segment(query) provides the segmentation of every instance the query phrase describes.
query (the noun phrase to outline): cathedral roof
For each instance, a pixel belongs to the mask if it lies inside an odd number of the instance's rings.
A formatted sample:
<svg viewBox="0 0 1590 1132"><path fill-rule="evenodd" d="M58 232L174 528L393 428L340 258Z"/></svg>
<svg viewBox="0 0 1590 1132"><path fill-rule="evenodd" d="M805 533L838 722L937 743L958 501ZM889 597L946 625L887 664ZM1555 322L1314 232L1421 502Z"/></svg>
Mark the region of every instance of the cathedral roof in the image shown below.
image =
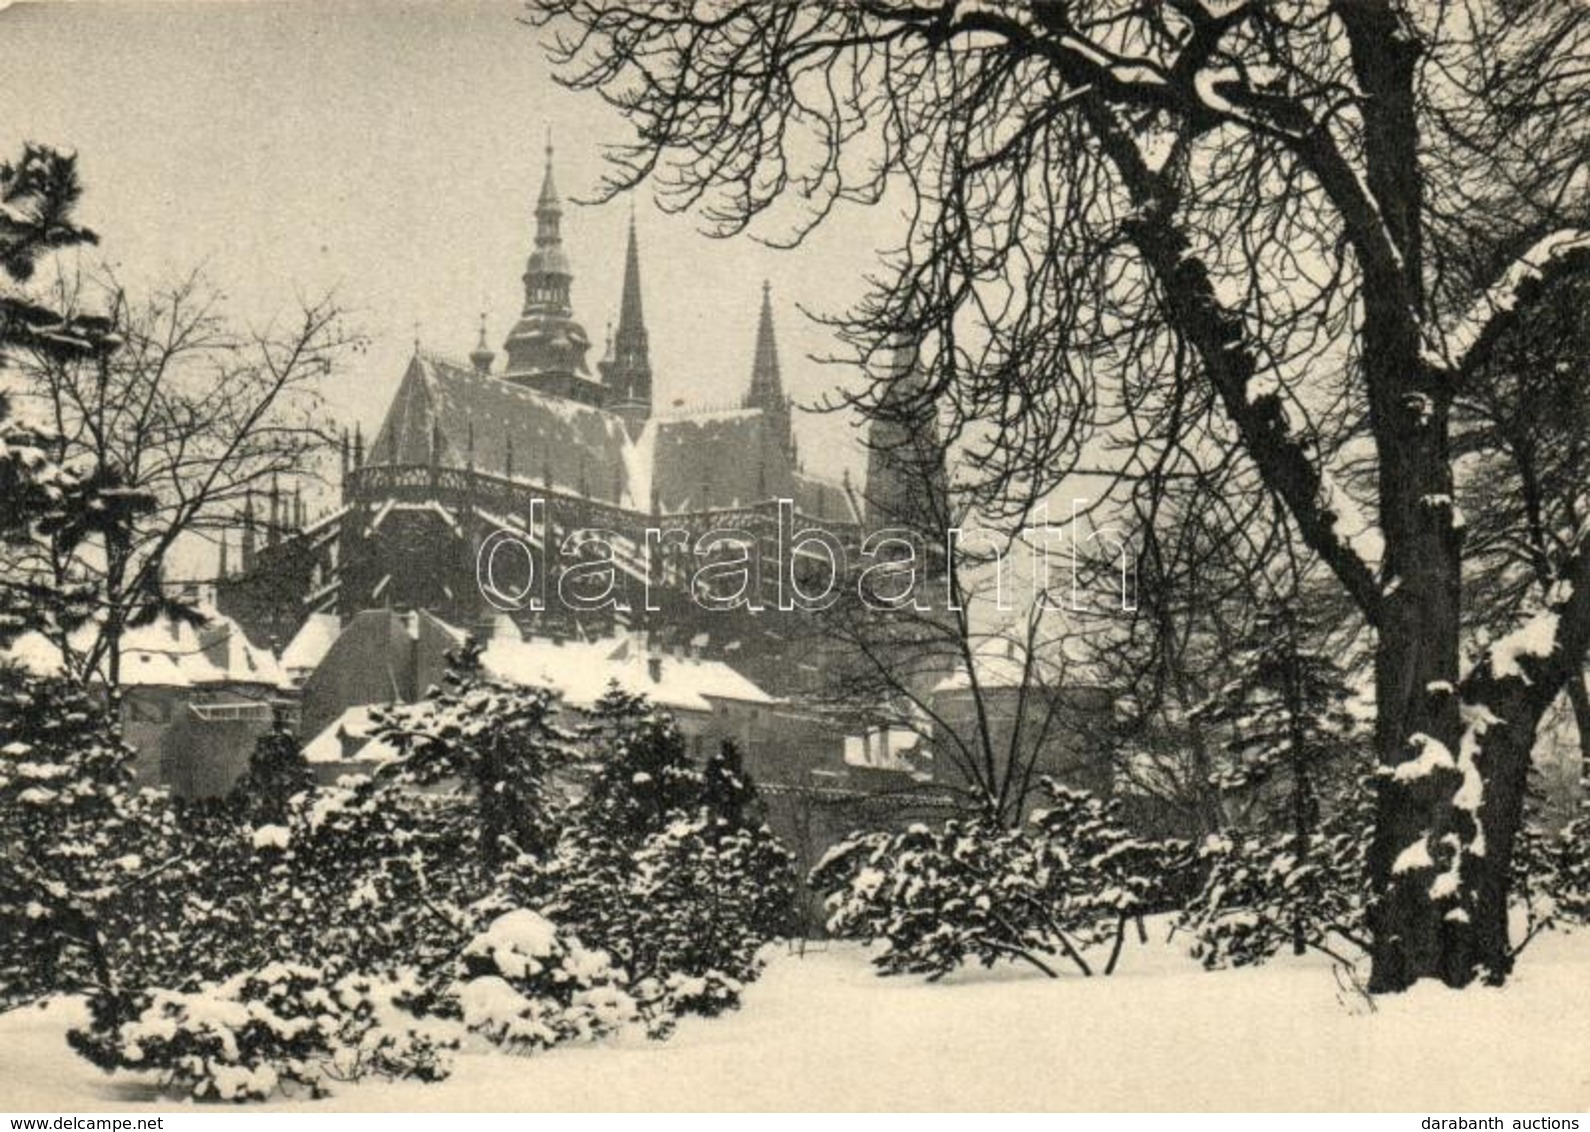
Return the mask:
<svg viewBox="0 0 1590 1132"><path fill-rule="evenodd" d="M438 446L436 460L443 466L464 467L469 461L472 434L474 466L484 473L531 482L606 503L639 507L645 502L631 499L623 452L628 440L621 417L566 399L550 396L420 352L413 357L370 453L370 464L394 463L404 464L423 465L430 461L433 443Z"/></svg>
<svg viewBox="0 0 1590 1132"><path fill-rule="evenodd" d="M463 468L471 461L480 472L536 484L647 514L654 504L662 515L750 506L775 498L792 498L801 514L841 522L860 521L846 488L796 469L777 438L780 425L759 408L739 409L651 420L632 438L618 413L538 392L422 352L412 359L369 454L369 464L425 465L433 459L442 466Z"/></svg>

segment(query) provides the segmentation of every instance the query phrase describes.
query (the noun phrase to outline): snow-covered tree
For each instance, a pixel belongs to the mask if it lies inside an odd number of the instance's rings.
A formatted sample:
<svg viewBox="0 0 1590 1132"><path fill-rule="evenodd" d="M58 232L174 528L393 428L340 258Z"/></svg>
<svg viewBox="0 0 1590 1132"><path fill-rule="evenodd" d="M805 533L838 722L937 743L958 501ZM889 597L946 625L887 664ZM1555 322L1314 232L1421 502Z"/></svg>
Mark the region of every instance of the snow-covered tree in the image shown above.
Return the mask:
<svg viewBox="0 0 1590 1132"><path fill-rule="evenodd" d="M481 642L471 638L453 656L442 685L422 703L387 708L375 714L373 736L400 751L400 757L377 772L378 784L400 788L454 784L467 795L478 822L478 855L487 869L495 868L523 853L540 854L550 850L558 835L554 811L559 802L549 782L555 768L575 761L574 734L559 722L558 696L549 689L524 686L491 678L480 665Z"/></svg>
<svg viewBox="0 0 1590 1132"><path fill-rule="evenodd" d="M746 768L739 746L731 740L724 740L708 759L702 771L700 805L718 823L731 830L759 828L766 822L765 808L755 784Z"/></svg>
<svg viewBox="0 0 1590 1132"><path fill-rule="evenodd" d="M257 739L246 771L234 784L230 792L230 799L234 807L257 825L283 825L287 822L293 798L315 789L317 781L314 771L303 754L302 745L285 719L275 720L271 729Z"/></svg>
<svg viewBox="0 0 1590 1132"><path fill-rule="evenodd" d="M0 664L0 927L0 998L14 1001L81 985L114 991L123 979L138 916L156 881L179 854L163 798L138 796L132 788L131 751L122 741L102 702L71 680L37 676L9 663Z"/></svg>
<svg viewBox="0 0 1590 1132"><path fill-rule="evenodd" d="M590 711L591 731L596 747L597 772L581 805L582 823L618 839L638 840L661 830L674 815L692 813L702 800L703 771L691 761L684 736L672 715L652 705L645 697L630 694L615 687L610 688Z"/></svg>
<svg viewBox="0 0 1590 1132"><path fill-rule="evenodd" d="M1580 143L1590 119L1590 79L1576 61L1590 45L1590 12L1579 5L1338 0L1321 4L1181 1L1132 7L1109 3L711 5L683 11L622 0L537 0L564 83L605 97L635 131L611 167L611 195L653 180L666 207L695 210L719 234L785 216L795 242L848 202L900 201L889 263L841 326L872 381L856 397L866 407L884 403L895 373L878 358L902 340L922 345L919 399L963 445L965 492L1018 523L1076 472L1121 487L1187 472L1188 454L1221 450L1282 504L1292 530L1374 632L1375 754L1382 767L1370 864L1374 990L1397 991L1424 977L1459 985L1509 972L1508 893L1530 751L1541 716L1590 649L1590 541L1577 523L1553 531L1556 587L1533 619L1464 669L1463 526L1454 506L1453 403L1554 281L1590 268L1590 193Z"/></svg>
<svg viewBox="0 0 1590 1132"><path fill-rule="evenodd" d="M1347 706L1353 693L1346 671L1326 650L1329 640L1298 611L1295 598L1261 610L1231 652L1230 665L1236 675L1193 711L1202 721L1218 729L1225 757L1211 771L1224 791L1256 796L1277 780L1286 780L1285 814L1263 814L1261 819L1270 825L1279 820L1304 838L1318 821L1320 804L1315 778L1340 773L1341 763L1351 763L1359 748L1356 724Z"/></svg>
<svg viewBox="0 0 1590 1132"><path fill-rule="evenodd" d="M49 556L73 557L85 544L122 539L135 519L152 505L148 497L131 489L120 467L97 460L62 466L60 437L46 417L23 422L13 417L11 392L0 393L0 566L0 645L31 629L63 634L82 626L94 613L101 590L83 571L50 571L39 565ZM64 310L19 289L33 277L39 258L58 249L95 242L95 233L75 223L72 215L82 192L74 157L30 143L18 159L0 163L0 371L10 371L22 357L40 358L60 365L93 364L113 354L123 343L105 318Z"/></svg>
<svg viewBox="0 0 1590 1132"><path fill-rule="evenodd" d="M119 346L115 351L69 356L38 348L18 351L18 391L40 410L53 433L55 457L67 465L115 469L121 485L147 501L115 539L94 539L27 562L31 569L61 580L84 578L93 583L93 629L56 637L70 667L81 675L119 684L121 639L126 630L161 616L181 616L186 610L160 587L166 562L177 545L216 541L254 494L275 489L279 477L298 482L330 446L320 398L323 383L352 342L335 304L327 299L307 302L292 316L249 327L225 310L225 299L196 273L142 298L131 297L105 268L96 283L64 270L50 290L50 303L64 312L101 311Z"/></svg>

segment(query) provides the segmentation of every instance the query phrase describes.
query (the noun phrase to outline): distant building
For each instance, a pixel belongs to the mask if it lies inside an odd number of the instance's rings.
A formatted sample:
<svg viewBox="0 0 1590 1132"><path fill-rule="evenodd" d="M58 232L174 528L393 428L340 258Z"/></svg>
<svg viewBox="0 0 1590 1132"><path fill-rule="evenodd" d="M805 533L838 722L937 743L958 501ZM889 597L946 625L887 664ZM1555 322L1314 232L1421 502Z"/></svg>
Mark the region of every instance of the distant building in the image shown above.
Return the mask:
<svg viewBox="0 0 1590 1132"><path fill-rule="evenodd" d="M1033 767L1033 784L1044 775L1106 797L1113 789L1113 766L1108 748L1088 739L1104 734L1114 712L1115 693L1056 662L1034 659L1029 665L1021 648L1013 641L991 636L973 651L973 665L962 665L932 688L931 701L935 721L928 744L934 781L953 786L961 776L953 749L957 743L975 744L985 721L994 756L1008 759L1013 749Z"/></svg>
<svg viewBox="0 0 1590 1132"><path fill-rule="evenodd" d="M219 581L220 606L299 667L292 649L315 614L348 620L372 608L428 612L456 626L477 631L499 613L483 596L477 570L481 547L496 534L513 535L538 556L537 581L550 596L589 556L566 552L575 531L605 531L625 594L650 586L657 608L574 609L557 600L513 614L526 634L578 640L642 629L660 648L722 659L776 695L820 684L828 642L812 634L810 617L777 611L775 599L781 576L818 577L826 565L778 544L779 503L787 500L799 529L821 530L848 549L859 545L869 503L847 478L830 479L809 469L799 455L776 342L771 289L764 283L747 382L724 381L731 408L666 413L657 405L642 292L641 253L631 220L616 325L602 360L590 364L591 339L574 312L573 272L549 150L520 315L498 353L482 337L466 361L451 361L417 348L372 442L357 432L344 440L342 502L333 513L307 523L297 499L274 486L262 504L250 499L241 515L241 571ZM687 542L725 528L749 533L762 561L751 599L775 608L708 612L700 602L699 558ZM886 460L876 465L869 492L891 501L942 488L942 481L912 483L913 468ZM529 571L509 553L494 559L500 589L516 593ZM684 538L649 544L648 528L681 532Z"/></svg>
<svg viewBox="0 0 1590 1132"><path fill-rule="evenodd" d="M211 609L199 609L205 623L198 626L167 620L129 630L122 638L120 666L120 723L124 738L135 751L134 774L139 786L169 785L179 794L212 792L208 783L232 780L230 766L246 765L256 737L269 729L276 718L296 719L296 708L285 673L272 653L252 643L239 624ZM60 650L41 634L31 633L14 642L11 657L42 675L62 670Z"/></svg>

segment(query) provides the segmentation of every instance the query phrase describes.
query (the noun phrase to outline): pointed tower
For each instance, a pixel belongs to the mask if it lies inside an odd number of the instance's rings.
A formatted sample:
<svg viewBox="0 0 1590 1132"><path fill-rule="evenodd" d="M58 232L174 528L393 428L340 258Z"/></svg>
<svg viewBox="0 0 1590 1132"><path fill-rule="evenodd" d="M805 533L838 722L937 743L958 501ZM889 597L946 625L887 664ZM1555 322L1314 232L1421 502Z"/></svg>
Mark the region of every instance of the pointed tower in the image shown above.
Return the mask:
<svg viewBox="0 0 1590 1132"><path fill-rule="evenodd" d="M644 322L635 216L631 211L624 278L618 326L611 343L610 358L601 365L602 380L607 392L607 403L628 421L632 435L650 415L652 399L652 374L649 359L649 342Z"/></svg>
<svg viewBox="0 0 1590 1132"><path fill-rule="evenodd" d="M536 208L536 235L524 276L524 303L520 318L510 332L503 346L506 356L505 379L556 395L600 405L604 391L601 385L590 378L585 356L591 344L583 327L574 319L571 298L572 270L561 239L562 208L553 176L553 149L548 139L544 180Z"/></svg>
<svg viewBox="0 0 1590 1132"><path fill-rule="evenodd" d="M867 433L868 461L864 497L864 524L869 528L902 527L930 535L930 546L943 538L942 527L950 521L947 479L942 446L915 345L899 345L893 352L890 377Z"/></svg>
<svg viewBox="0 0 1590 1132"><path fill-rule="evenodd" d="M793 466L795 455L790 403L783 390L773 320L770 283L764 279L762 286L762 302L756 337L750 389L743 401L743 407L762 409L770 426L769 433Z"/></svg>

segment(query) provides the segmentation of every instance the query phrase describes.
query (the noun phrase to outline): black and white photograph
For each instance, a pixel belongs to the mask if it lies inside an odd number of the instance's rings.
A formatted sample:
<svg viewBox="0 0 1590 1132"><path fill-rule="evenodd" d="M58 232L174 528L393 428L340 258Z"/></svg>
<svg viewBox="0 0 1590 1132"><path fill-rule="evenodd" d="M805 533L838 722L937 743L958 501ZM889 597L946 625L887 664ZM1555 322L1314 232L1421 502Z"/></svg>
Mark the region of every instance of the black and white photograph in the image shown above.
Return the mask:
<svg viewBox="0 0 1590 1132"><path fill-rule="evenodd" d="M130 1132L254 1114L274 1122L541 1113L995 1113L1184 1114L1195 1130L1265 1114L1366 1114L1371 1128L1575 1130L1590 1095L1590 3L1551 0L0 0L0 1107L10 1129Z"/></svg>

